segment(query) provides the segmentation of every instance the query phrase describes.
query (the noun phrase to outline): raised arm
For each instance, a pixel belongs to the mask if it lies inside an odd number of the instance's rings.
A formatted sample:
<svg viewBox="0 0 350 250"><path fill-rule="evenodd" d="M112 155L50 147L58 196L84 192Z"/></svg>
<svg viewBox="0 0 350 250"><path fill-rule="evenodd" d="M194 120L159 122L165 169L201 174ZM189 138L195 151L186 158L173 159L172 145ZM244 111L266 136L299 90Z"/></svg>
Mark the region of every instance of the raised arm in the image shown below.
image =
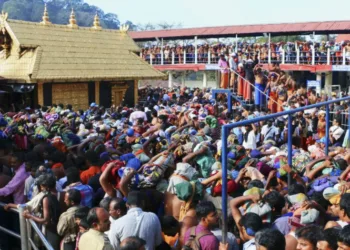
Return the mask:
<svg viewBox="0 0 350 250"><path fill-rule="evenodd" d="M116 191L113 186L109 181L109 175L111 174L111 170L114 168L115 164L116 163L112 162L108 164L106 168L102 173L99 179L101 185L106 194L110 197L116 197Z"/></svg>

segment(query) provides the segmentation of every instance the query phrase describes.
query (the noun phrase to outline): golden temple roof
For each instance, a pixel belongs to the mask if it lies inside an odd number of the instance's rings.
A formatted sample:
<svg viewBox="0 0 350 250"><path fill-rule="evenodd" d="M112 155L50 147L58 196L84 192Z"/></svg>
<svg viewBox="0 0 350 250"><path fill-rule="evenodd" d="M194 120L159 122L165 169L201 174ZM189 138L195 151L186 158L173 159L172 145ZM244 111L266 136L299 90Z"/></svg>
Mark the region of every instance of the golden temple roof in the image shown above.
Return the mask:
<svg viewBox="0 0 350 250"><path fill-rule="evenodd" d="M86 81L109 80L157 79L165 78L164 74L154 68L134 53L140 50L131 37L124 30L114 30L79 27L73 29L65 25L57 25L48 23L45 25L38 23L13 20L6 20L0 22L0 26L4 26L11 38L11 51L8 57L0 55L0 76L9 79L28 82L27 83L40 81L49 82Z"/></svg>

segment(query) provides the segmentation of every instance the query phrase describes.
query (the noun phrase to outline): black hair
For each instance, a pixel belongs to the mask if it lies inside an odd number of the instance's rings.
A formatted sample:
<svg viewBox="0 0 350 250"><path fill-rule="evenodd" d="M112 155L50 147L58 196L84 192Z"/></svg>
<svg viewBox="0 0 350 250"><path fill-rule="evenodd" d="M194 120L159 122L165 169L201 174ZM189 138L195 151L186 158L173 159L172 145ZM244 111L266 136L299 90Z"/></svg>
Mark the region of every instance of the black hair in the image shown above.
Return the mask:
<svg viewBox="0 0 350 250"><path fill-rule="evenodd" d="M305 190L303 186L300 184L294 183L296 184L292 184L288 189L288 193L289 195L293 195L301 193L305 194Z"/></svg>
<svg viewBox="0 0 350 250"><path fill-rule="evenodd" d="M198 220L202 220L200 219L207 217L210 213L215 212L216 212L216 209L213 203L209 201L202 201L204 202L200 202L196 207L196 215Z"/></svg>
<svg viewBox="0 0 350 250"><path fill-rule="evenodd" d="M284 197L278 192L276 191L272 191L263 197L264 201L268 203L271 207L272 208L274 208L276 213L280 214L282 210L285 205L285 201Z"/></svg>
<svg viewBox="0 0 350 250"><path fill-rule="evenodd" d="M344 171L347 167L348 165L346 160L342 159L337 159L336 162L338 165L340 170Z"/></svg>
<svg viewBox="0 0 350 250"><path fill-rule="evenodd" d="M324 230L322 234L322 239L321 237L320 241L326 241L328 244L330 249L333 250L337 250L338 244L337 246L337 242L341 229L337 228L331 228Z"/></svg>
<svg viewBox="0 0 350 250"><path fill-rule="evenodd" d="M88 224L91 229L93 225L93 223L98 223L99 221L97 214L97 211L98 207L95 207L91 209L90 210L88 214L86 219L87 223Z"/></svg>
<svg viewBox="0 0 350 250"><path fill-rule="evenodd" d="M129 193L127 197L127 204L130 205L140 207L142 208L144 204L144 199L142 195L139 191L133 191Z"/></svg>
<svg viewBox="0 0 350 250"><path fill-rule="evenodd" d="M146 245L146 241L144 239L140 238L137 236L131 236L123 240L122 245L120 248L120 250L137 250Z"/></svg>
<svg viewBox="0 0 350 250"><path fill-rule="evenodd" d="M239 222L240 225L246 229L247 233L248 234L251 236L255 235L255 233L256 233L263 228L263 224L262 220L260 216L254 213L249 212L244 215L241 218ZM249 230L250 232L249 234L248 232ZM251 233L252 235L250 235Z"/></svg>
<svg viewBox="0 0 350 250"><path fill-rule="evenodd" d="M340 205L340 209L345 211L346 215L350 218L350 193L346 193L341 196L339 207Z"/></svg>
<svg viewBox="0 0 350 250"><path fill-rule="evenodd" d="M59 151L55 151L55 152L49 155L48 160L50 160L54 162L55 163L64 163L66 159L66 155L63 152Z"/></svg>
<svg viewBox="0 0 350 250"><path fill-rule="evenodd" d="M317 243L321 238L322 240L322 231L320 227L313 225L307 225L309 226L302 227L297 229L295 233L297 238L301 238L306 240L310 242L315 248L317 244Z"/></svg>
<svg viewBox="0 0 350 250"><path fill-rule="evenodd" d="M80 178L80 172L77 168L73 167L66 169L65 174L66 172L67 181L67 185L69 185L76 182L80 182L81 181Z"/></svg>
<svg viewBox="0 0 350 250"><path fill-rule="evenodd" d="M99 162L99 155L93 150L89 150L85 153L85 157L88 162L93 165L97 165Z"/></svg>
<svg viewBox="0 0 350 250"><path fill-rule="evenodd" d="M68 197L68 199L74 203L75 205L80 204L81 200L81 194L79 190L72 188L67 191Z"/></svg>
<svg viewBox="0 0 350 250"><path fill-rule="evenodd" d="M100 207L104 208L105 210L109 211L109 206L112 200L112 198L108 196L104 198L100 201L99 206Z"/></svg>
<svg viewBox="0 0 350 250"><path fill-rule="evenodd" d="M50 189L52 189L56 188L56 180L54 176L50 174L44 174L40 176L39 176L36 181L37 184L40 185L44 186Z"/></svg>
<svg viewBox="0 0 350 250"><path fill-rule="evenodd" d="M330 202L324 198L323 193L324 192L315 192L311 195L310 199L313 201L317 202L320 206L326 210L327 210L329 205L330 205Z"/></svg>
<svg viewBox="0 0 350 250"><path fill-rule="evenodd" d="M89 228L89 226L87 222L86 218L84 218L80 220L79 226L84 228L86 230L90 229Z"/></svg>
<svg viewBox="0 0 350 250"><path fill-rule="evenodd" d="M77 209L74 214L74 217L78 219L86 219L90 209L87 207L81 207Z"/></svg>
<svg viewBox="0 0 350 250"><path fill-rule="evenodd" d="M255 179L257 180L254 180L250 181L247 187L247 189L250 189L254 187L262 189L264 188L264 185L262 181Z"/></svg>
<svg viewBox="0 0 350 250"><path fill-rule="evenodd" d="M160 219L161 227L162 229L175 228L179 227L179 221L177 220L172 216L165 216Z"/></svg>
<svg viewBox="0 0 350 250"><path fill-rule="evenodd" d="M350 225L345 226L339 233L338 240L338 242L341 242L350 247Z"/></svg>
<svg viewBox="0 0 350 250"><path fill-rule="evenodd" d="M284 250L286 246L286 241L284 235L278 230L276 229L269 228L261 230L256 236L254 240L258 243L257 244L264 247L268 250Z"/></svg>
<svg viewBox="0 0 350 250"><path fill-rule="evenodd" d="M124 200L120 198L113 198L110 203L115 202L114 206L112 207L116 210L118 210L118 209L122 211L123 215L124 214L128 211L127 210L126 204Z"/></svg>

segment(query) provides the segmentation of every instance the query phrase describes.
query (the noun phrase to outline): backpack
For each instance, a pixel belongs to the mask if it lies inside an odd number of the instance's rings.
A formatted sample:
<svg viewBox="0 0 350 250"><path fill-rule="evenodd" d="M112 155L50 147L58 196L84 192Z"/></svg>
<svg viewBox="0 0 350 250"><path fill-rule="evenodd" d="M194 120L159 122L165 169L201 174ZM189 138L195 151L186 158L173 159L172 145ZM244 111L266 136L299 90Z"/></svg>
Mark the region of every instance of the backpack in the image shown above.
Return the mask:
<svg viewBox="0 0 350 250"><path fill-rule="evenodd" d="M199 241L203 236L212 235L214 235L209 231L204 231L196 235L195 229L196 231L196 226L195 226L191 228L190 229L190 236L188 240L186 242L182 249L183 250L201 250L200 242Z"/></svg>

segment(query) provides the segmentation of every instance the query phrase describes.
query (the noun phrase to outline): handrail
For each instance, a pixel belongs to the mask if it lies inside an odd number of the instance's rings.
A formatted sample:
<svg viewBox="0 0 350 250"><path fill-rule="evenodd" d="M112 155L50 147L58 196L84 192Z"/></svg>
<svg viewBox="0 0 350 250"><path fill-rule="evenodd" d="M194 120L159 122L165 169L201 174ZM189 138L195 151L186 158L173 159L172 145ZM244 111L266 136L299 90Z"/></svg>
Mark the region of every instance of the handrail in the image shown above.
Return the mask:
<svg viewBox="0 0 350 250"><path fill-rule="evenodd" d="M31 240L30 235L27 228L26 222L29 222L31 226L39 237L43 244L46 248L48 250L54 250L54 249L46 239L37 225L33 220L29 219L26 220L23 216L23 213L26 207L26 204L20 204L19 206L18 204L18 209L12 208L9 209L9 211L18 213L19 217L20 225L20 235L10 230L0 226L0 231L2 231L14 237L21 239L21 249L24 250L30 249L30 244L35 250L38 249L34 244L35 243ZM1 202L0 203L0 207L4 207L8 204Z"/></svg>
<svg viewBox="0 0 350 250"><path fill-rule="evenodd" d="M338 102L346 101L350 101L350 97L337 99L324 102L306 106L282 112L268 115L238 122L229 124L222 126L222 149L221 153L222 169L222 220L223 224L222 231L222 240L225 245L227 242L227 145L227 138L231 129L244 126L263 121L276 118L282 116L288 116L288 164L292 167L292 114L306 110L319 107L326 106L326 139L327 137L325 148L326 155L328 155L328 150L329 124L329 105ZM350 109L349 107L348 125L349 137L350 137ZM291 176L288 173L288 186L291 181ZM347 138L349 140L350 138Z"/></svg>

